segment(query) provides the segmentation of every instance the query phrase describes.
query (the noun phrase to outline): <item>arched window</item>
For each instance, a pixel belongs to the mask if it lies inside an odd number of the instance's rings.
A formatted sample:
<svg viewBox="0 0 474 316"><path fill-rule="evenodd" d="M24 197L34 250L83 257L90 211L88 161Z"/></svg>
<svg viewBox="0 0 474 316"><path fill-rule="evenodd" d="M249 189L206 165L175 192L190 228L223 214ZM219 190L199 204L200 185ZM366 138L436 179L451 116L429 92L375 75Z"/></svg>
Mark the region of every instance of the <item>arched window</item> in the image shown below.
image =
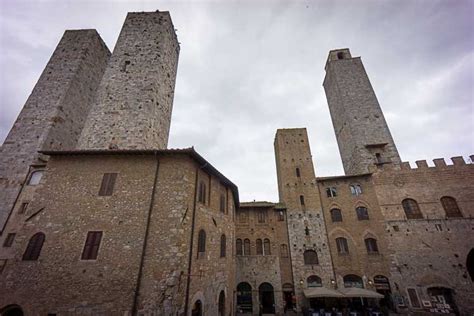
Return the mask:
<svg viewBox="0 0 474 316"><path fill-rule="evenodd" d="M337 250L339 254L345 254L349 253L348 245L347 240L346 238L342 237L338 237L337 239L336 237L336 242Z"/></svg>
<svg viewBox="0 0 474 316"><path fill-rule="evenodd" d="M366 248L368 253L378 253L378 248L376 239L372 238L366 238L365 241Z"/></svg>
<svg viewBox="0 0 474 316"><path fill-rule="evenodd" d="M256 254L259 255L263 255L263 243L261 239L257 239L256 242Z"/></svg>
<svg viewBox="0 0 474 316"><path fill-rule="evenodd" d="M218 308L218 316L225 316L225 295L224 291L221 291L219 295Z"/></svg>
<svg viewBox="0 0 474 316"><path fill-rule="evenodd" d="M236 242L236 252L237 256L239 256L243 255L243 246L242 241L241 239L237 239Z"/></svg>
<svg viewBox="0 0 474 316"><path fill-rule="evenodd" d="M44 173L44 170L35 170L31 175L28 182L28 185L37 185L39 184Z"/></svg>
<svg viewBox="0 0 474 316"><path fill-rule="evenodd" d="M284 258L288 257L288 249L286 244L281 244L280 249L281 257L286 257Z"/></svg>
<svg viewBox="0 0 474 316"><path fill-rule="evenodd" d="M322 282L321 278L315 275L312 275L307 278L307 286L310 287L322 287Z"/></svg>
<svg viewBox="0 0 474 316"><path fill-rule="evenodd" d="M458 206L457 202L453 197L445 196L441 198L441 202L444 209L447 217L463 217L463 216Z"/></svg>
<svg viewBox="0 0 474 316"><path fill-rule="evenodd" d="M251 255L250 245L250 241L249 239L245 239L244 242L244 255L249 256L247 255Z"/></svg>
<svg viewBox="0 0 474 316"><path fill-rule="evenodd" d="M360 288L364 288L363 283L363 281L361 277L356 275L350 274L343 277L344 287L348 288L353 287Z"/></svg>
<svg viewBox="0 0 474 316"><path fill-rule="evenodd" d="M23 255L23 260L29 260L33 261L38 259L45 239L45 234L41 232L39 232L34 235L31 238Z"/></svg>
<svg viewBox="0 0 474 316"><path fill-rule="evenodd" d="M304 264L307 265L314 265L318 264L318 257L316 251L312 250L306 250L304 253Z"/></svg>
<svg viewBox="0 0 474 316"><path fill-rule="evenodd" d="M332 222L342 222L342 213L340 209L335 208L335 209L330 210Z"/></svg>
<svg viewBox="0 0 474 316"><path fill-rule="evenodd" d="M367 208L362 206L360 206L356 208L356 211L358 220L369 220L369 217Z"/></svg>
<svg viewBox="0 0 474 316"><path fill-rule="evenodd" d="M203 253L205 252L206 244L206 234L204 230L202 228L199 232L198 237L198 255L199 253Z"/></svg>
<svg viewBox="0 0 474 316"><path fill-rule="evenodd" d="M265 239L264 242L264 255L271 255L271 250L270 241L269 239Z"/></svg>
<svg viewBox="0 0 474 316"><path fill-rule="evenodd" d="M407 218L408 219L422 219L423 217L418 204L414 199L405 199L402 201L402 205Z"/></svg>
<svg viewBox="0 0 474 316"><path fill-rule="evenodd" d="M198 201L201 203L206 204L206 185L204 181L200 181L198 191Z"/></svg>
<svg viewBox="0 0 474 316"><path fill-rule="evenodd" d="M362 189L360 184L351 184L350 186L351 194L354 196L358 196L362 194Z"/></svg>
<svg viewBox="0 0 474 316"><path fill-rule="evenodd" d="M223 233L221 236L220 245L220 257L226 257L226 237Z"/></svg>

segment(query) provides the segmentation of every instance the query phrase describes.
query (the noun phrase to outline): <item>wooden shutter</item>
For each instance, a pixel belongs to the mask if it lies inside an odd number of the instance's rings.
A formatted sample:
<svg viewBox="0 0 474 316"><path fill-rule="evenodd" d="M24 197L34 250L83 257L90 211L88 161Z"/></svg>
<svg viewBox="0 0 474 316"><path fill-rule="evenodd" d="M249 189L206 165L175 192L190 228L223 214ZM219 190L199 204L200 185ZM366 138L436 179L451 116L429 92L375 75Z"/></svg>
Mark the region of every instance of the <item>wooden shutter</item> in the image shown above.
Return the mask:
<svg viewBox="0 0 474 316"><path fill-rule="evenodd" d="M113 194L114 187L117 176L117 173L105 173L102 180L101 186L99 192L99 196L109 196Z"/></svg>
<svg viewBox="0 0 474 316"><path fill-rule="evenodd" d="M86 242L83 251L81 259L84 260L93 260L97 259L98 253L99 248L102 236L102 231L90 231L87 235Z"/></svg>

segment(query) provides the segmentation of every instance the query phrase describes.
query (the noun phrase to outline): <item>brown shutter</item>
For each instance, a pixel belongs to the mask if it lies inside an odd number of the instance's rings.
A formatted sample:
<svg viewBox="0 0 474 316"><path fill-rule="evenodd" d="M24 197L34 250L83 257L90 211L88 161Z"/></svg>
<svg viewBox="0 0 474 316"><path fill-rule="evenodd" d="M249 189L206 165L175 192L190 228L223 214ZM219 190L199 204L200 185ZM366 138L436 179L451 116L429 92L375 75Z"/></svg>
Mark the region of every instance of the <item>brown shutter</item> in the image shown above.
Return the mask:
<svg viewBox="0 0 474 316"><path fill-rule="evenodd" d="M99 192L99 196L109 196L113 194L114 187L117 176L117 173L104 173L101 185Z"/></svg>
<svg viewBox="0 0 474 316"><path fill-rule="evenodd" d="M87 235L86 242L83 251L81 259L84 260L93 260L97 259L98 253L99 248L102 236L102 231L90 231Z"/></svg>

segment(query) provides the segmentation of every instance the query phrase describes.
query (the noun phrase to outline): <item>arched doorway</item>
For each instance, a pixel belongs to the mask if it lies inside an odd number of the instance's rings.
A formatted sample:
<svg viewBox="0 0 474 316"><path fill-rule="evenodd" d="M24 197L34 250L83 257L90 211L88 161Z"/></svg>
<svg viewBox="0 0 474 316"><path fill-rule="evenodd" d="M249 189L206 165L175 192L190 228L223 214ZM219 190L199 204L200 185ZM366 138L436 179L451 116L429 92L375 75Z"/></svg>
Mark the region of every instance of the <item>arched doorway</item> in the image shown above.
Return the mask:
<svg viewBox="0 0 474 316"><path fill-rule="evenodd" d="M24 314L20 306L16 305L9 305L5 307L1 309L0 310L0 314L3 316L23 316Z"/></svg>
<svg viewBox="0 0 474 316"><path fill-rule="evenodd" d="M427 289L427 292L430 298L432 298L432 304L443 304L445 308L446 309L442 312L445 313L454 313L457 315L459 315L457 308L454 301L453 294L453 290L443 287L431 287Z"/></svg>
<svg viewBox="0 0 474 316"><path fill-rule="evenodd" d="M245 282L242 282L238 284L237 289L237 312L240 313L252 313L252 288L250 284Z"/></svg>
<svg viewBox="0 0 474 316"><path fill-rule="evenodd" d="M224 316L225 314L225 295L224 291L221 291L219 295L218 306L218 315L220 316Z"/></svg>
<svg viewBox="0 0 474 316"><path fill-rule="evenodd" d="M294 294L293 285L289 283L285 283L282 287L283 292L284 306L284 310L285 312L288 310L293 310L294 305L293 302Z"/></svg>
<svg viewBox="0 0 474 316"><path fill-rule="evenodd" d="M262 314L269 313L275 313L274 298L274 290L272 285L268 283L264 282L266 283L262 283L259 287L259 291L260 311Z"/></svg>
<svg viewBox="0 0 474 316"><path fill-rule="evenodd" d="M192 311L191 314L193 316L202 316L202 302L199 300L197 300L193 305Z"/></svg>
<svg viewBox="0 0 474 316"><path fill-rule="evenodd" d="M391 289L390 284L388 278L382 275L376 275L373 280L376 291L377 292L385 296L384 297L384 298L380 300L380 306L385 306L388 308L393 309L393 305L391 299Z"/></svg>
<svg viewBox="0 0 474 316"><path fill-rule="evenodd" d="M472 249L471 249L467 257L466 263L466 267L468 271L471 281L474 281L474 248Z"/></svg>

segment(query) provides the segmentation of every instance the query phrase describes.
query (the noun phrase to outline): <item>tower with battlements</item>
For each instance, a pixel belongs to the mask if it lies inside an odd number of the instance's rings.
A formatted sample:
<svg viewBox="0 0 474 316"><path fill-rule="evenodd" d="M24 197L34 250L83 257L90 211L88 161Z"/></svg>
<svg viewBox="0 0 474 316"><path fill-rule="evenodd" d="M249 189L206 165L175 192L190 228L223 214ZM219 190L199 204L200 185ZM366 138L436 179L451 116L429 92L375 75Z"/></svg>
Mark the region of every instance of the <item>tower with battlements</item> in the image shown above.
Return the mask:
<svg viewBox="0 0 474 316"><path fill-rule="evenodd" d="M401 160L378 101L360 57L352 57L349 49L339 49L330 51L325 67L326 75L323 83L338 144L343 164L344 170L347 175L367 173L370 165L400 164Z"/></svg>

